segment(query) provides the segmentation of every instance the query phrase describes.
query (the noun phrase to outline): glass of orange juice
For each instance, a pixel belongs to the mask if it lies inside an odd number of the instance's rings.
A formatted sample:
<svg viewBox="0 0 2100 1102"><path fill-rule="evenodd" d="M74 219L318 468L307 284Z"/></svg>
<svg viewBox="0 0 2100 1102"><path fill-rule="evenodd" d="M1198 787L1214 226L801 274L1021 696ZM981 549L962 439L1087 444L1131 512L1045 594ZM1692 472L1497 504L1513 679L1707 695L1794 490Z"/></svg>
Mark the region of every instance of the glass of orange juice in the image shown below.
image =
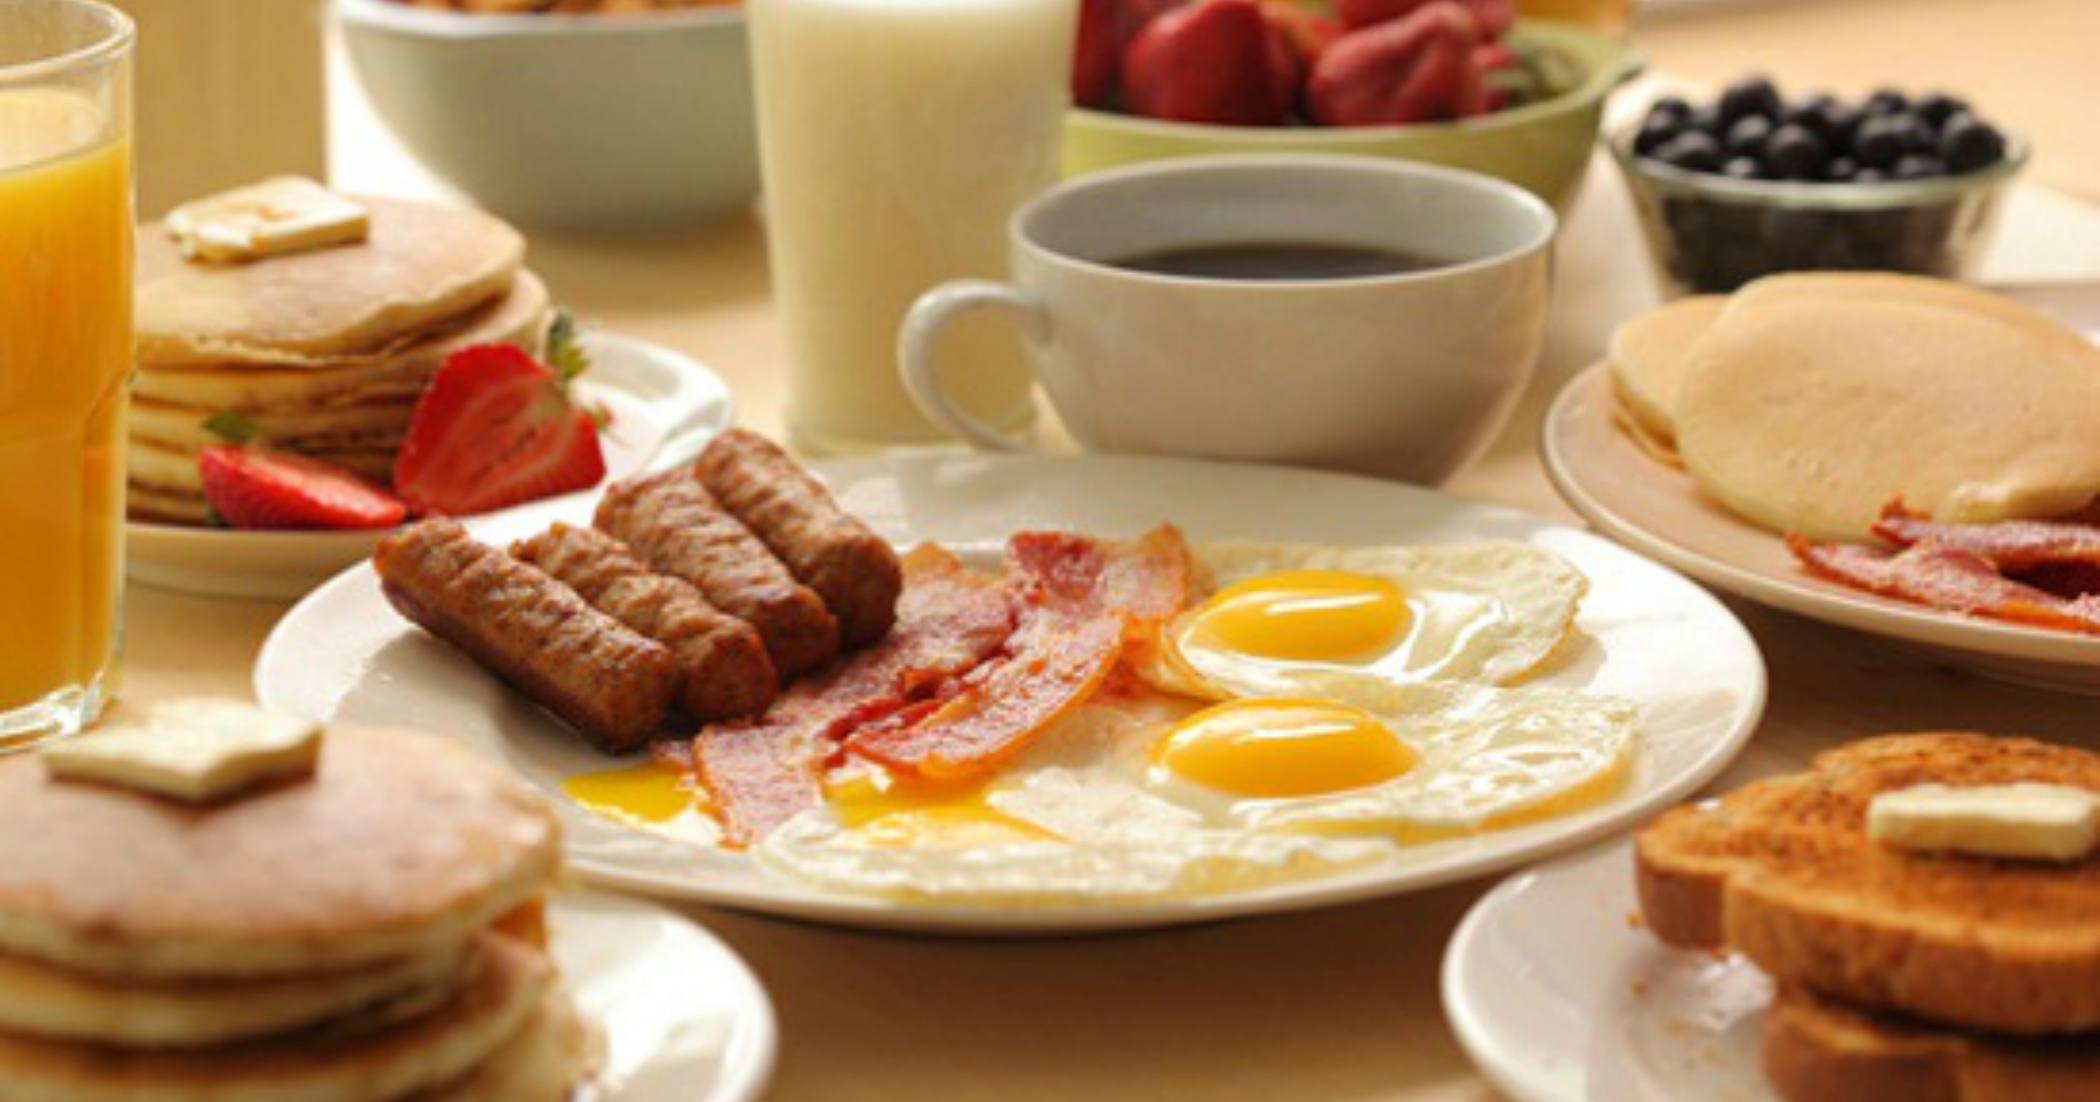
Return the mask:
<svg viewBox="0 0 2100 1102"><path fill-rule="evenodd" d="M98 715L114 687L122 564L125 416L132 351L131 21L121 13L89 0L6 0L0 3L0 750L75 732Z"/></svg>

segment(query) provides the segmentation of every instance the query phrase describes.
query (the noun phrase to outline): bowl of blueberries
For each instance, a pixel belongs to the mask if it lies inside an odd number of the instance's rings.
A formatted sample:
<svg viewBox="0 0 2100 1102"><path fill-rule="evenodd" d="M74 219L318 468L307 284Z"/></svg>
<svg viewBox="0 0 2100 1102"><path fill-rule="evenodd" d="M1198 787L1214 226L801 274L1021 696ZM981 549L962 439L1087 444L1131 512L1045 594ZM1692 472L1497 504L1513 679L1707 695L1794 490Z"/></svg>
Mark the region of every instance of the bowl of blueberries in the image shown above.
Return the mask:
<svg viewBox="0 0 2100 1102"><path fill-rule="evenodd" d="M1797 270L1890 270L1958 279L1971 273L1993 226L2004 187L2026 162L2027 150L1956 97L1938 91L1914 98L1886 89L1853 104L1820 94L1789 101L1767 77L1755 76L1731 83L1717 100L1696 105L1678 97L1659 98L1636 124L1613 135L1609 143L1629 185L1656 268L1672 293L1726 293L1769 273Z"/></svg>

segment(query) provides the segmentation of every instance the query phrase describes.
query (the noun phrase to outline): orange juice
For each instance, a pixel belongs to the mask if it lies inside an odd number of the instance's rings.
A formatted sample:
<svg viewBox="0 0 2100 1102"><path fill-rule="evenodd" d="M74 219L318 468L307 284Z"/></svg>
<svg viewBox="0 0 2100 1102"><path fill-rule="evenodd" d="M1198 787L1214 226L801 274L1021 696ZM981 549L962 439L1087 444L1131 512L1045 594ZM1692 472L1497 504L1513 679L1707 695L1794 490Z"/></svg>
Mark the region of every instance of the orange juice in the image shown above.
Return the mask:
<svg viewBox="0 0 2100 1102"><path fill-rule="evenodd" d="M0 90L0 716L61 691L87 690L103 683L114 662L122 545L126 391L131 364L131 198L127 135L92 100L62 89Z"/></svg>

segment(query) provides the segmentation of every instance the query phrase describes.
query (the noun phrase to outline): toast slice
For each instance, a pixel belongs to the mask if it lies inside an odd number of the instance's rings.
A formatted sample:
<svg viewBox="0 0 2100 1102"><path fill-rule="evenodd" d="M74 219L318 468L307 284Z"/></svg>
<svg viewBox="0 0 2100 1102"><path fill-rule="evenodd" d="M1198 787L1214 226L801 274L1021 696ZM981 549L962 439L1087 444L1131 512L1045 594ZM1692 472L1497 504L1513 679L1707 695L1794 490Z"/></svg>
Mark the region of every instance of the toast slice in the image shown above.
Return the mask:
<svg viewBox="0 0 2100 1102"><path fill-rule="evenodd" d="M1666 944L1740 951L1783 985L1804 986L1870 1009L1899 1011L1951 1025L2018 1034L2076 1033L2100 1030L2100 855L2069 865L1908 852L1874 842L1866 834L1867 807L1875 793L1930 782L1975 786L2036 780L2100 790L2100 754L2031 740L1964 733L1924 733L1872 738L1818 755L1812 772L1755 783L1715 801L1678 807L1645 828L1636 839L1637 884L1646 923Z"/></svg>
<svg viewBox="0 0 2100 1102"><path fill-rule="evenodd" d="M1789 1102L2087 1102L2100 1097L2100 1033L2072 1034L2045 1038L2015 1037L1945 1029L1915 1019L1861 1010L1798 988L1782 989L1766 1015L1763 1037L1763 1068L1774 1089Z"/></svg>

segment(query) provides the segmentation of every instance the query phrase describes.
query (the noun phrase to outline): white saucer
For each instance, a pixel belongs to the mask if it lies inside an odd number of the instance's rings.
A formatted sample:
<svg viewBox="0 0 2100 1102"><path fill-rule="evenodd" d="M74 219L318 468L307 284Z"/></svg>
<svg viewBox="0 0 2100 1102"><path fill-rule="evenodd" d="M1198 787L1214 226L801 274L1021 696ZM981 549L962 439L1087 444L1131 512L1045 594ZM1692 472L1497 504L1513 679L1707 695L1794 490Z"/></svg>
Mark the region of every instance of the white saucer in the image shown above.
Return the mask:
<svg viewBox="0 0 2100 1102"><path fill-rule="evenodd" d="M126 524L127 577L149 585L216 596L284 599L298 596L371 553L382 532L239 531L134 521ZM578 385L584 400L604 404L612 413L612 423L602 437L610 479L650 465L663 456L696 453L702 439L732 423L732 404L726 384L704 365L670 349L634 338L587 331L582 341L594 364Z"/></svg>
<svg viewBox="0 0 2100 1102"><path fill-rule="evenodd" d="M1496 1088L1518 1102L1780 1102L1759 1070L1760 1024L1772 991L1769 980L1740 958L1668 949L1639 926L1631 843L1621 838L1509 878L1476 903L1456 932L1444 957L1442 984L1445 1013L1464 1048Z"/></svg>
<svg viewBox="0 0 2100 1102"><path fill-rule="evenodd" d="M639 901L598 894L562 893L551 896L548 920L551 953L576 1005L603 1037L606 1052L599 1097L604 1102L750 1102L759 1095L771 1073L777 1044L773 1010L757 979L730 949L692 922L664 908Z"/></svg>

